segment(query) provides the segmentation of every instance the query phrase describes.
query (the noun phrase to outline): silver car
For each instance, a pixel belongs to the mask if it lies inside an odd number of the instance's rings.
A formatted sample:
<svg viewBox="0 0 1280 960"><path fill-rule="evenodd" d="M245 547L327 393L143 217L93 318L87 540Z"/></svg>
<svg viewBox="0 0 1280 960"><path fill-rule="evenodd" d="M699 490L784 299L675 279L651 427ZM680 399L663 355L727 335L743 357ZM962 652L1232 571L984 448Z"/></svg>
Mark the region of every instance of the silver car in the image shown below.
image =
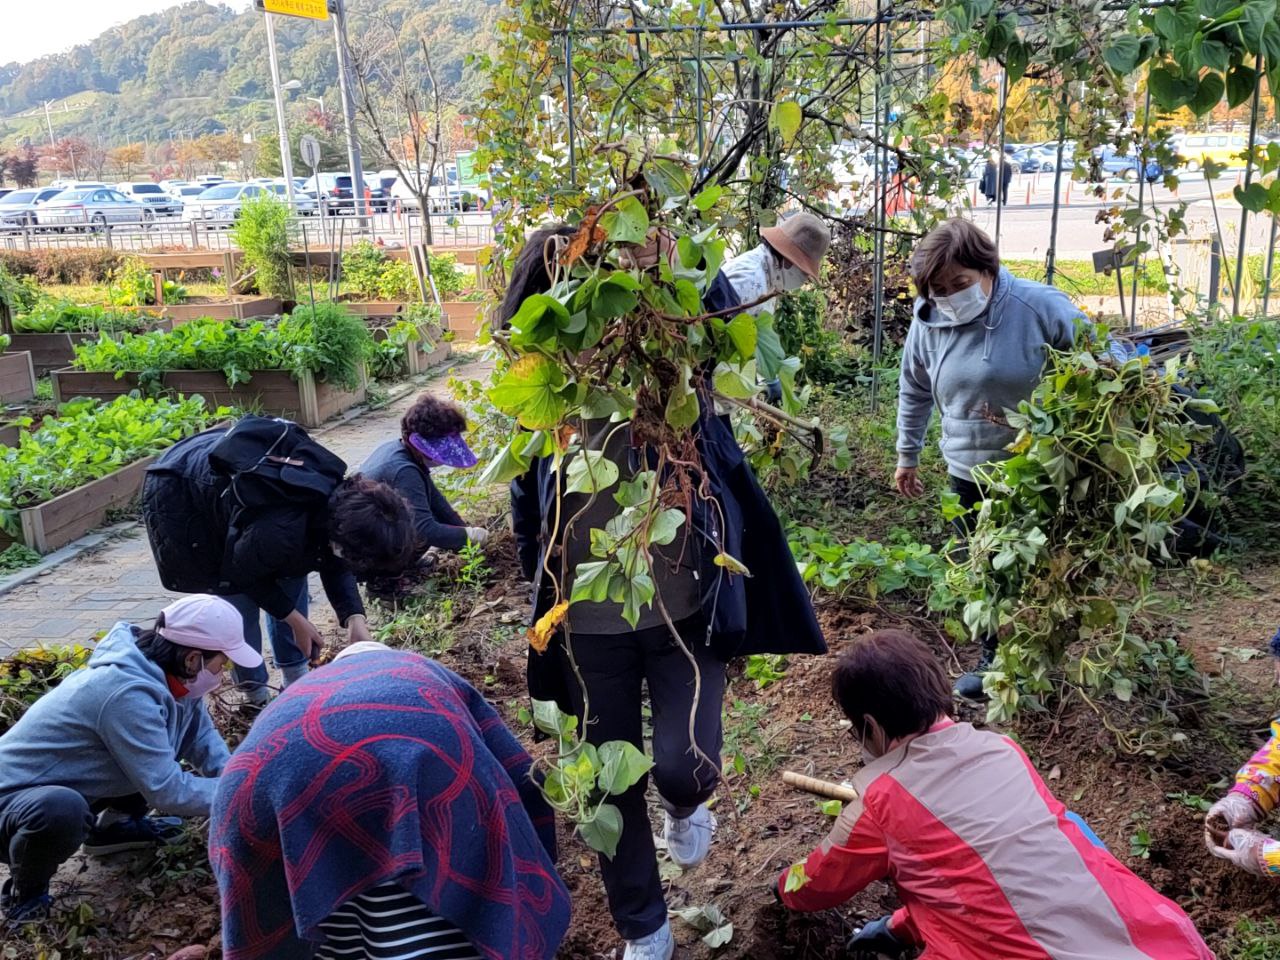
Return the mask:
<svg viewBox="0 0 1280 960"><path fill-rule="evenodd" d="M151 223L155 218L154 211L114 190L107 188L65 190L36 209L37 222L41 227L101 229L112 223Z"/></svg>
<svg viewBox="0 0 1280 960"><path fill-rule="evenodd" d="M293 212L301 216L312 216L318 212L318 204L316 200L295 188L294 197ZM283 202L287 202L286 184L278 182L272 182L263 185Z"/></svg>
<svg viewBox="0 0 1280 960"><path fill-rule="evenodd" d="M59 188L45 187L14 190L0 199L0 229L34 226L37 222L36 217L37 206L61 193Z"/></svg>
<svg viewBox="0 0 1280 960"><path fill-rule="evenodd" d="M210 187L197 197L185 202L182 217L184 222L194 222L213 223L229 225L238 218L242 204L245 200L270 194L269 189L259 184L247 183L222 183Z"/></svg>

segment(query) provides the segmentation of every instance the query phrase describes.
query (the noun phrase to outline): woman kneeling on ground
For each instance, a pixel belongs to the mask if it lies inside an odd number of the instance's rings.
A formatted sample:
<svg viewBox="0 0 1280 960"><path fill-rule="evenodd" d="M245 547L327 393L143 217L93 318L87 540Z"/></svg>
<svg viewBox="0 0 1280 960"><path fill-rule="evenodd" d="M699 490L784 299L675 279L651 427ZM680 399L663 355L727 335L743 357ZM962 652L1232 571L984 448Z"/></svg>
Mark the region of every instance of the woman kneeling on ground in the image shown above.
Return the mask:
<svg viewBox="0 0 1280 960"><path fill-rule="evenodd" d="M846 805L827 839L803 864L782 873L776 888L785 907L808 912L840 906L872 882L892 879L903 908L866 926L850 943L850 949L896 957L917 946L939 960L987 960L994 957L1070 957L1074 960L1212 960L1213 956L1186 915L1174 902L1158 894L1105 850L1050 792L1024 753L1008 738L951 720L952 700L944 672L925 643L900 630L881 630L857 641L841 658L833 674L833 694L861 746L866 765L852 780L859 797Z"/></svg>
<svg viewBox="0 0 1280 960"><path fill-rule="evenodd" d="M285 691L261 715L228 764L212 805L209 852L221 895L225 960L310 960L428 958L448 960L551 960L568 926L570 899L555 870L555 822L531 772L532 762L484 698L461 678L425 657L370 641L356 644Z"/></svg>
<svg viewBox="0 0 1280 960"><path fill-rule="evenodd" d="M434 468L447 467L466 470L476 466L477 459L463 437L467 422L460 408L425 392L405 413L401 421L401 438L381 444L360 467L360 474L368 479L386 484L403 498L411 508L419 553L431 550L459 551L469 544L483 544L489 536L484 527L467 526L433 482L430 471ZM415 579L413 570L399 577L381 579L375 592L396 595L409 585L402 581ZM431 563L424 558L417 565L429 573Z"/></svg>
<svg viewBox="0 0 1280 960"><path fill-rule="evenodd" d="M918 473L919 458L935 403L942 419L940 448L948 469L951 487L963 507L972 509L983 500L983 492L973 478L973 467L1009 457L1007 448L1017 434L1004 420L1004 410L1015 408L1032 394L1040 379L1048 349L1068 350L1074 343L1076 323L1084 317L1063 292L1045 284L1014 277L1000 263L996 246L980 228L965 220L949 220L938 226L919 243L911 258L912 278L917 290L913 320L904 345L900 375L897 421L898 465L894 479L898 492L913 499L926 492ZM985 638L978 669L959 678L955 693L970 700L983 697L982 677L995 653L996 637ZM957 533L967 535L966 520L957 520Z"/></svg>
<svg viewBox="0 0 1280 960"><path fill-rule="evenodd" d="M83 844L86 853L101 855L160 844L175 832L176 823L146 816L151 809L184 817L208 816L218 778L230 754L212 723L201 698L220 684L228 661L246 669L262 665L262 658L245 643L240 615L219 597L197 595L180 599L162 610L151 630L121 622L95 647L86 667L71 674L37 701L0 740L0 861L9 865L10 875L0 894L0 907L10 925L43 919L50 908L49 883L59 866ZM183 761L200 775L185 771Z"/></svg>

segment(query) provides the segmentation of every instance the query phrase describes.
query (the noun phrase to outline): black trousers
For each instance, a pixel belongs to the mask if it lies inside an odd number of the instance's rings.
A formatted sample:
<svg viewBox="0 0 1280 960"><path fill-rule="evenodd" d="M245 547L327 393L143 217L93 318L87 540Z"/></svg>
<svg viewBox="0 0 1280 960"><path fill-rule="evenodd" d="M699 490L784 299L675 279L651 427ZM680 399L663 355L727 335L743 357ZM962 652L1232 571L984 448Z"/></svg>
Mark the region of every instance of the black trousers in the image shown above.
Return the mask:
<svg viewBox="0 0 1280 960"><path fill-rule="evenodd" d="M985 498L983 492L979 485L971 479L964 479L951 474L949 477L951 490L959 496L961 506L971 510ZM958 536L962 538L967 538L971 532L972 522L972 515L967 515L953 519L953 525Z"/></svg>
<svg viewBox="0 0 1280 960"><path fill-rule="evenodd" d="M0 861L9 865L11 878L9 894L19 903L43 894L59 866L75 852L88 835L97 813L109 808L134 817L147 813L148 805L140 794L102 800L91 803L78 792L65 786L46 785L21 789L0 794Z"/></svg>
<svg viewBox="0 0 1280 960"><path fill-rule="evenodd" d="M719 779L725 668L705 644L705 626L701 617L680 622L676 627L686 645L695 655L701 680L694 731L698 747L710 762L695 754L689 742L689 720L694 691L694 669L665 626L615 635L573 633L571 639L572 649L588 693L590 717L585 723L585 738L594 745L623 739L644 750L642 681L648 685L652 715L653 767L651 774L667 812L685 818L712 795ZM627 940L639 939L659 929L668 920L645 795L648 776L621 796L609 798L622 812L623 832L614 858L600 857L600 864L612 916L619 933ZM579 720L583 724L583 690L570 670L569 688ZM567 654L560 650L568 670Z"/></svg>

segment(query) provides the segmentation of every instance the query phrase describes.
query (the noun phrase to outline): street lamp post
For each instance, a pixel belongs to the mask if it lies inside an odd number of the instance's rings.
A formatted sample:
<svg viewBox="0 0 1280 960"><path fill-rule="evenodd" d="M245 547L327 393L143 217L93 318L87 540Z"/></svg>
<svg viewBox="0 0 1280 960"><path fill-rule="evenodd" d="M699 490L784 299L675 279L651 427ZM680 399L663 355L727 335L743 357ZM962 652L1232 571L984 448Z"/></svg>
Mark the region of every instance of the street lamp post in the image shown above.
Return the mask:
<svg viewBox="0 0 1280 960"><path fill-rule="evenodd" d="M277 118L282 171L285 183L286 197L291 212L294 208L295 203L291 153L284 109L283 90L281 83L276 48L273 18L272 14L264 12L270 68L272 78ZM298 81L290 81L300 86Z"/></svg>

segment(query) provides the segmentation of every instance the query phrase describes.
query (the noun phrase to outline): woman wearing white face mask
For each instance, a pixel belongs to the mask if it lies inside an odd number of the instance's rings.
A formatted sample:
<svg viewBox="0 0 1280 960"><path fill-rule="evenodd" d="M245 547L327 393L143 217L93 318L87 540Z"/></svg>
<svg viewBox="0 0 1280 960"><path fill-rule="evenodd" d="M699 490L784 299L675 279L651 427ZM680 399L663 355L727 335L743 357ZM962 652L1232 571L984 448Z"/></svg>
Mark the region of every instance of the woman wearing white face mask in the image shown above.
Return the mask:
<svg viewBox="0 0 1280 960"><path fill-rule="evenodd" d="M9 865L9 876L0 892L0 910L9 924L37 921L47 915L51 900L48 883L58 868L83 842L85 852L100 855L164 843L176 824L146 815L152 809L179 816L208 816L218 778L230 754L204 707L203 696L220 685L229 662L248 669L262 665L262 657L245 643L241 614L223 598L198 594L182 598L164 609L151 630L119 622L94 650L86 667L70 675L33 705L0 740L0 861ZM181 765L185 760L197 773L188 772Z"/></svg>
<svg viewBox="0 0 1280 960"><path fill-rule="evenodd" d="M721 273L730 283L744 312L754 316L774 309L772 296L796 290L819 277L822 263L830 243L830 231L820 217L807 213L797 213L781 221L778 225L760 230L762 244L724 262Z"/></svg>
<svg viewBox="0 0 1280 960"><path fill-rule="evenodd" d="M984 498L971 473L973 467L1009 456L1006 449L1017 433L1003 422L1004 411L1030 396L1041 376L1046 348L1065 349L1073 344L1077 321L1084 317L1063 292L1041 283L1013 277L1000 263L995 245L985 233L967 220L944 221L920 242L912 256L911 269L917 292L915 315L904 346L899 389L896 487L905 497L921 497L925 491L917 470L930 418L936 405L943 421L940 448L947 465L951 486L965 507L973 507ZM986 643L977 673L966 674L956 686L956 694L973 699L982 696L981 672L994 652L994 643Z"/></svg>

